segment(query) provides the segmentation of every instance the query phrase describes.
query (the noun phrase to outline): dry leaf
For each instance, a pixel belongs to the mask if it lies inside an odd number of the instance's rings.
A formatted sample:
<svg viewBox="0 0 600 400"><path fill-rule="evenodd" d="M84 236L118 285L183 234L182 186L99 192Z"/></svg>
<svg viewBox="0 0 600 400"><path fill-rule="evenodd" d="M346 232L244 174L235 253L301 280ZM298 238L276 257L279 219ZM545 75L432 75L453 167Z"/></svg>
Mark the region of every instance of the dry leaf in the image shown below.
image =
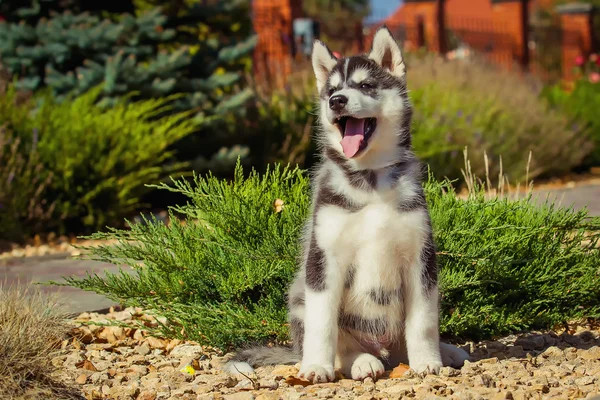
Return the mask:
<svg viewBox="0 0 600 400"><path fill-rule="evenodd" d="M392 370L389 376L389 378L399 378L403 377L406 372L410 369L409 365L404 364L400 364Z"/></svg>
<svg viewBox="0 0 600 400"><path fill-rule="evenodd" d="M304 387L306 387L312 384L311 382L292 376L290 376L284 380L289 385L291 386L300 385Z"/></svg>
<svg viewBox="0 0 600 400"><path fill-rule="evenodd" d="M284 207L284 203L283 200L279 199L276 199L273 204L273 206L275 210L276 213L278 213L282 211Z"/></svg>

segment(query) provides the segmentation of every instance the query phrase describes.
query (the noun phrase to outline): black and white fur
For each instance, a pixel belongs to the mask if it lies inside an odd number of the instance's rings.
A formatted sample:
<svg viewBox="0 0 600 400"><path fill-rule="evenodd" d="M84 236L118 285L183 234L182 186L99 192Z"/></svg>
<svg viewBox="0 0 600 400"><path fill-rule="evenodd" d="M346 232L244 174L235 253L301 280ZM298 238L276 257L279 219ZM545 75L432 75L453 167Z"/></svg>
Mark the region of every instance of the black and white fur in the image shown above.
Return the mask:
<svg viewBox="0 0 600 400"><path fill-rule="evenodd" d="M360 380L369 376L376 378L384 372L384 362L389 368L406 361L415 372L437 373L443 365L460 367L469 355L455 346L439 342L439 316L436 256L429 215L421 183L422 167L411 149L410 123L412 111L406 88L405 63L399 47L388 29L383 26L375 35L369 55L336 59L321 41L314 42L312 59L320 101L320 132L318 137L323 160L313 175L312 213L306 225L301 268L289 291L289 320L294 349L264 347L240 351L225 367L230 372L253 373L253 366L302 362L299 375L315 383L334 380L334 368L338 367L345 376ZM341 116L376 119L376 126L365 148L349 159L342 150L343 129L338 125ZM345 99L342 107L330 99L342 95Z"/></svg>

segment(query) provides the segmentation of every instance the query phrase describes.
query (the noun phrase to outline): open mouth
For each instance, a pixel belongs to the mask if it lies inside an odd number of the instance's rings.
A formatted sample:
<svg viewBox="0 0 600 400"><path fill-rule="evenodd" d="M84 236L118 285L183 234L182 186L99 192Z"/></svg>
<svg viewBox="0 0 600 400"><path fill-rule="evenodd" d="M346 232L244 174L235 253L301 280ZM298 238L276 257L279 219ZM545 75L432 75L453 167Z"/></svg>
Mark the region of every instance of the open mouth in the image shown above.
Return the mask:
<svg viewBox="0 0 600 400"><path fill-rule="evenodd" d="M342 135L342 139L341 143L344 153L348 158L352 158L367 148L368 142L376 128L377 120L374 118L366 118L360 119L347 116L336 118L335 122Z"/></svg>

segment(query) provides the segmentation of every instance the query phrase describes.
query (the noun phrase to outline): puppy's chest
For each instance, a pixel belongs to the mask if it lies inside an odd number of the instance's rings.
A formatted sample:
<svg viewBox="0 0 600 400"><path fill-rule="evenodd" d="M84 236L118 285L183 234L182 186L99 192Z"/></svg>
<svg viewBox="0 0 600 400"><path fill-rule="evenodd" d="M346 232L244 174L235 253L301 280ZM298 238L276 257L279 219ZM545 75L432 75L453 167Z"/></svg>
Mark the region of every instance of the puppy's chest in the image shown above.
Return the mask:
<svg viewBox="0 0 600 400"><path fill-rule="evenodd" d="M344 208L333 205L327 205L320 207L316 214L314 228L317 241L323 249L346 263L359 263L366 257L385 258L413 258L415 254L420 252L424 236L425 216L422 209L408 212L401 212L394 197L391 196L384 200L379 199L359 204L353 209Z"/></svg>

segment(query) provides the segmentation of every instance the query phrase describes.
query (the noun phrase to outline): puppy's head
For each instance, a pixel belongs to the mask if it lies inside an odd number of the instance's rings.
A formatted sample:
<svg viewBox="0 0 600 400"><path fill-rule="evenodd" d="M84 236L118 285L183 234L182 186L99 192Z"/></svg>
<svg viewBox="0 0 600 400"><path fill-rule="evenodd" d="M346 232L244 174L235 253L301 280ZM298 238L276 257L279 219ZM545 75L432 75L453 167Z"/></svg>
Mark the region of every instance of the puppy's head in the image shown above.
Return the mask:
<svg viewBox="0 0 600 400"><path fill-rule="evenodd" d="M375 34L371 51L368 55L336 58L323 42L315 41L312 53L312 63L317 82L320 104L320 119L323 130L319 139L322 144L337 150L343 157L355 161L357 165L372 168L397 156L398 147L410 145L409 123L411 111L406 89L405 64L399 45L386 27L382 27Z"/></svg>

